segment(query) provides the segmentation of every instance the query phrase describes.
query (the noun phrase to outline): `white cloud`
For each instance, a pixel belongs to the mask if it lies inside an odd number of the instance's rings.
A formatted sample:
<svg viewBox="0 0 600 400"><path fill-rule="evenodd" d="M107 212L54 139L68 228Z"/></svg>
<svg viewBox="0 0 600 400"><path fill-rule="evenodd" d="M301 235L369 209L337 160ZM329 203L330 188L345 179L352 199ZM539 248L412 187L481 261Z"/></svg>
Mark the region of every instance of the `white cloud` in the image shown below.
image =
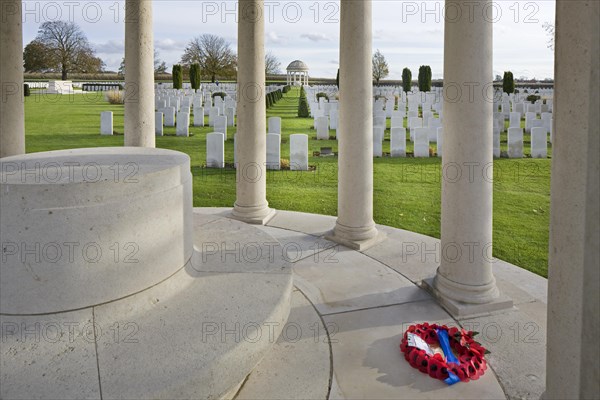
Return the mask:
<svg viewBox="0 0 600 400"><path fill-rule="evenodd" d="M185 49L187 42L182 41L178 41L171 39L167 38L165 39L155 40L155 49L158 50L172 51L173 50Z"/></svg>
<svg viewBox="0 0 600 400"><path fill-rule="evenodd" d="M329 41L330 39L326 35L318 33L307 33L300 35L301 38L305 38L310 40L314 42L325 41Z"/></svg>
<svg viewBox="0 0 600 400"><path fill-rule="evenodd" d="M443 18L430 14L430 10L442 9L443 1L413 3L397 0L373 1L373 50L379 48L387 59L390 69L390 79L400 79L403 67L410 67L415 75L420 65L431 65L435 78L443 74L444 27ZM285 64L299 58L311 66L310 75L314 77L336 76L337 62L332 62L339 54L339 23L326 23L331 19L339 19L339 1L321 2L295 2L285 0L270 8L272 17L266 24L265 41L268 48ZM526 75L539 78L553 77L554 55L546 46L547 37L542 27L544 21L554 21L555 1L535 2L535 9L529 0L515 0L510 2L495 2L502 9L494 26L494 71L501 73L506 70L515 71L515 76ZM154 31L155 45L160 57L170 65L179 61L189 40L198 35L209 33L223 37L232 44L232 48L237 52L237 25L235 21L235 2L226 0L216 3L220 12L214 15L206 13L206 1L154 0ZM110 69L117 69L124 50L124 0L115 0L108 2L96 2L102 6L102 19L95 23L87 23L81 16L82 7L77 8L76 21ZM24 44L29 43L36 35L41 21L28 14L24 24ZM293 19L294 4L299 4L302 9L298 20ZM415 15L408 13L407 5L415 4L419 11ZM115 20L115 2L119 2L119 20ZM33 9L38 2L26 0L28 9Z"/></svg>
<svg viewBox="0 0 600 400"><path fill-rule="evenodd" d="M124 54L124 44L123 40L110 40L104 43L93 43L93 47L98 53L111 54L117 54L115 53Z"/></svg>
<svg viewBox="0 0 600 400"><path fill-rule="evenodd" d="M272 31L270 31L266 33L265 38L266 38L266 42L270 44L282 44L286 42L285 37L279 36L276 32Z"/></svg>

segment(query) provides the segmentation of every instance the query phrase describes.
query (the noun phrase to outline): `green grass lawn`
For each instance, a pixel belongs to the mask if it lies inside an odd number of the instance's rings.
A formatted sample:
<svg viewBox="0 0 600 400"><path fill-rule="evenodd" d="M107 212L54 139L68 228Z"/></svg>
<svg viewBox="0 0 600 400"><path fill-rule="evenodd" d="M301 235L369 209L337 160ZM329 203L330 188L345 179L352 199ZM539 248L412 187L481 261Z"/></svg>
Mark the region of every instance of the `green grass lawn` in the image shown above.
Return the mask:
<svg viewBox="0 0 600 400"><path fill-rule="evenodd" d="M524 159L520 160L499 159L494 161L494 256L546 277L549 233L550 159ZM123 105L109 105L101 93L66 95L49 95L32 93L25 103L27 152L31 152L84 147L123 146ZM374 219L378 223L413 231L440 238L441 182L441 160L437 158L424 159L383 157L374 159ZM282 117L282 158L289 158L289 134L302 133L309 135L309 163L317 168L313 172L269 171L267 177L267 195L271 207L281 209L331 215L337 214L337 157L312 157L313 152L323 147L331 147L337 152L337 140L317 141L312 119L297 118L298 90L294 89L267 112L268 116ZM175 137L175 128L164 128L165 136L157 138L157 147L181 151L190 155L194 182L194 206L232 206L235 200L235 170L205 169L205 136L213 129L190 127L191 137ZM114 111L114 132L121 133L113 136L100 136L100 115L101 111ZM233 135L236 129L230 127L226 144L226 162L233 162ZM389 132L388 128L383 148L384 153L390 151ZM525 135L525 154L529 152L529 135ZM506 134L502 134L502 150L506 151ZM412 144L407 141L407 151L412 152Z"/></svg>

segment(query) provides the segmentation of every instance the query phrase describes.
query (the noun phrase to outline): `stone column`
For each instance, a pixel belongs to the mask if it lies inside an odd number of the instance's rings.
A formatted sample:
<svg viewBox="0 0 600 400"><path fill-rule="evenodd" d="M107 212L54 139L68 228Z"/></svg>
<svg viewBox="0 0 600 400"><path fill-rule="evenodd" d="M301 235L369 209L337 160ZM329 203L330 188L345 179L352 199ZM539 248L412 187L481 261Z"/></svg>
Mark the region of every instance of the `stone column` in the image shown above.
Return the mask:
<svg viewBox="0 0 600 400"><path fill-rule="evenodd" d="M445 307L456 316L460 316L500 309L512 306L510 299L500 297L492 271L493 161L493 71L492 67L493 47L493 23L481 12L468 13L473 3L466 1L446 0L445 7L444 95L444 156L442 162L441 262L433 283L434 293ZM490 9L492 0L484 0L478 3L480 9Z"/></svg>
<svg viewBox="0 0 600 400"><path fill-rule="evenodd" d="M600 1L573 1L557 0L556 8L554 127L551 193L548 292L547 361L545 399L596 399L600 391L598 358L600 354L598 338L600 326L598 312L600 280L599 274L600 254L599 214L600 122L598 90L599 85L600 55L598 38L600 34Z"/></svg>
<svg viewBox="0 0 600 400"><path fill-rule="evenodd" d="M124 131L125 146L148 147L155 147L154 84L154 57L152 0L126 0L125 41L125 104Z"/></svg>
<svg viewBox="0 0 600 400"><path fill-rule="evenodd" d="M266 197L266 129L265 79L264 18L264 0L239 0L238 35L238 102L237 106L238 126L236 138L237 154L237 171L236 200L232 214L234 218L253 224L264 224L273 217L275 212L269 208Z"/></svg>
<svg viewBox="0 0 600 400"><path fill-rule="evenodd" d="M340 46L340 92L339 115L338 202L338 216L335 228L328 238L341 244L360 250L370 247L381 238L373 220L373 165L372 90L372 0L357 1L353 0L341 0Z"/></svg>
<svg viewBox="0 0 600 400"><path fill-rule="evenodd" d="M0 124L0 157L25 154L24 92L23 66L22 1L1 1L0 6Z"/></svg>

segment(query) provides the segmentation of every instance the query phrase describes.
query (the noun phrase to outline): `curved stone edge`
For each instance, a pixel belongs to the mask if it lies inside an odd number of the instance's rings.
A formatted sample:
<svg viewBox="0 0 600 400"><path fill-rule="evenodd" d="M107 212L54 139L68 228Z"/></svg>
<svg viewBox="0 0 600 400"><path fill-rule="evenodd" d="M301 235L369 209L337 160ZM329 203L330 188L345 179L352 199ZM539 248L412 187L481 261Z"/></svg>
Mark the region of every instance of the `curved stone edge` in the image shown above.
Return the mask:
<svg viewBox="0 0 600 400"><path fill-rule="evenodd" d="M53 343L46 339L26 338L24 342L18 336L2 341L0 351L11 356L2 358L2 398L80 398L84 392L91 398L220 398L236 388L271 349L281 333L289 314L292 285L291 268L277 268L274 274L267 270L242 272L214 271L205 272L191 263L167 280L151 288L121 300L74 312L22 317L1 316L3 323L12 321L18 325L25 320L45 326L58 322L65 326L74 326L75 332L72 342L63 337ZM251 240L257 229L235 221L220 221L237 224L239 233ZM62 364L57 369L56 360L63 360ZM81 329L88 325L87 333Z"/></svg>
<svg viewBox="0 0 600 400"><path fill-rule="evenodd" d="M236 400L253 399L275 400L290 399L327 399L330 384L331 366L330 339L320 316L314 307L300 290L295 289L292 295L292 307L285 329L272 349L252 372L235 397Z"/></svg>

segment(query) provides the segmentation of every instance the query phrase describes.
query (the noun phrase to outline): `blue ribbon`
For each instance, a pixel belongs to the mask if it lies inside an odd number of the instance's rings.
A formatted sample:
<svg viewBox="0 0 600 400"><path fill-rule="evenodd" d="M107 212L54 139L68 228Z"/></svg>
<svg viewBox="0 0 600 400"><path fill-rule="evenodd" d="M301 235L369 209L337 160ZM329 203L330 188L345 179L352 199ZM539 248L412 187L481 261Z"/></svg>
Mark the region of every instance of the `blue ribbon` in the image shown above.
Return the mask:
<svg viewBox="0 0 600 400"><path fill-rule="evenodd" d="M460 363L452 351L450 347L449 339L447 330L441 329L436 329L440 345L443 351L447 363L454 363L458 364ZM445 384L452 385L460 381L459 377L455 374L448 370L449 377L444 380Z"/></svg>

